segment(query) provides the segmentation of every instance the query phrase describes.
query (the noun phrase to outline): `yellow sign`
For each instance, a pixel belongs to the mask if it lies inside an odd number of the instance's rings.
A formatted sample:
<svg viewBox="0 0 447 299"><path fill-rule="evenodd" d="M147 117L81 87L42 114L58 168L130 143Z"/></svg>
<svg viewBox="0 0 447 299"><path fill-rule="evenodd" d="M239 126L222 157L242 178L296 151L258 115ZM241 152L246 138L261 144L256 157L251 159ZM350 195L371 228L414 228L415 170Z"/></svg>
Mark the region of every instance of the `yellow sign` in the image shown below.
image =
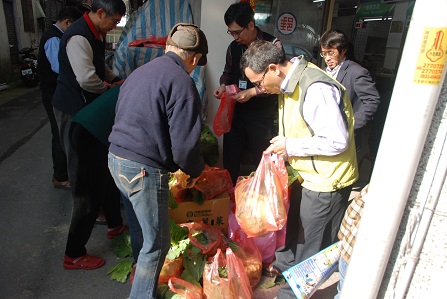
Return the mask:
<svg viewBox="0 0 447 299"><path fill-rule="evenodd" d="M414 83L432 85L439 85L442 79L442 75L447 61L447 28L425 28L424 32L414 79Z"/></svg>

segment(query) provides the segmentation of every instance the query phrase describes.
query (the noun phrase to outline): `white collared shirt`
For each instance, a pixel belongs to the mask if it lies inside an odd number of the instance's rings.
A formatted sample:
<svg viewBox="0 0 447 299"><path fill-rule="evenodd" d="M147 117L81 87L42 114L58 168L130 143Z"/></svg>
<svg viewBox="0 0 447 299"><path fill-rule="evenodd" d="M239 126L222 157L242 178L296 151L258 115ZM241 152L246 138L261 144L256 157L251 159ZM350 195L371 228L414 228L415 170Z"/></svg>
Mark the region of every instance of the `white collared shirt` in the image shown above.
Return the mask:
<svg viewBox="0 0 447 299"><path fill-rule="evenodd" d="M308 87L303 106L303 117L306 122L313 130L315 136L303 138L287 138L286 145L286 151L289 156L310 156L314 155L333 156L341 153L347 149L349 144L349 135L339 108L339 104L341 100L337 87L331 84L321 82L317 82L312 84ZM281 85L281 90L285 90L289 82L292 68ZM295 66L299 60L297 59L293 61Z"/></svg>
<svg viewBox="0 0 447 299"><path fill-rule="evenodd" d="M290 70L283 81L280 87L281 92L284 93L285 93L286 90L293 72L294 72L300 61L300 58L298 57L294 57L289 61L293 62L293 64ZM292 92L293 94L293 91Z"/></svg>
<svg viewBox="0 0 447 299"><path fill-rule="evenodd" d="M336 79L337 76L340 69L342 65L346 59L346 56L342 61L342 62L338 64L335 68L331 70L329 67L326 67L325 71L335 79Z"/></svg>

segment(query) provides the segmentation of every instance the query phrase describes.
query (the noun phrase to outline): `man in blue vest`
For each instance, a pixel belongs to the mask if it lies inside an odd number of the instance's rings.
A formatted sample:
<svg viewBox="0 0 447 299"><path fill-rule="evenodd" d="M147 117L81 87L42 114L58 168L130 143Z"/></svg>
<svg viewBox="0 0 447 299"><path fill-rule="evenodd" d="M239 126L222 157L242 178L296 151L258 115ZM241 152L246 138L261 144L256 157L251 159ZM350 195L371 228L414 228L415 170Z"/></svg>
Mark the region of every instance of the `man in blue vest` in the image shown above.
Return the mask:
<svg viewBox="0 0 447 299"><path fill-rule="evenodd" d="M59 73L59 67L58 56L60 40L64 31L75 21L82 16L82 12L77 8L73 6L62 7L58 15L56 23L49 26L42 36L40 41L38 59L38 70L40 81L40 88L42 92L42 101L48 116L50 124L52 136L52 151L53 173L52 181L55 188L70 189L70 185L68 178L66 155L63 151L59 137L59 133L51 102L57 85L57 77Z"/></svg>
<svg viewBox="0 0 447 299"><path fill-rule="evenodd" d="M358 178L354 132L354 115L349 98L344 87L334 79L316 66L308 62L302 57L296 57L290 61L286 60L285 55L269 42L255 41L241 58L241 67L250 81L256 86L267 93L280 95L278 99L280 120L279 135L270 141L271 145L266 149L265 153L274 153L285 156L292 167L297 170L302 179L302 189L292 188L290 195L290 205L287 222L285 246L276 251L276 259L273 266L282 272L338 241L337 236L341 221L347 207L352 185ZM279 290L277 299L296 298L291 288L287 285Z"/></svg>
<svg viewBox="0 0 447 299"><path fill-rule="evenodd" d="M107 32L115 28L127 10L122 0L92 0L91 11L72 24L64 34L61 39L59 55L60 72L56 89L52 102L59 129L59 134L64 151L67 157L68 174L74 200L74 205L63 265L67 269L81 269L88 270L95 269L104 265L105 261L98 257L88 255L85 246L90 236L97 215L90 213L93 201L102 199L91 196L92 181L85 183L85 178L81 179L82 184L77 185L77 181L82 172L78 173L78 169L84 169L89 166L80 164L89 162L80 158L70 141L70 129L72 118L84 107L92 102L100 95L120 80L105 64L105 45ZM124 228L120 224L113 233L113 237L123 232ZM82 138L78 138L78 144L83 142ZM103 201L113 200L108 198ZM114 199L119 201L119 197Z"/></svg>

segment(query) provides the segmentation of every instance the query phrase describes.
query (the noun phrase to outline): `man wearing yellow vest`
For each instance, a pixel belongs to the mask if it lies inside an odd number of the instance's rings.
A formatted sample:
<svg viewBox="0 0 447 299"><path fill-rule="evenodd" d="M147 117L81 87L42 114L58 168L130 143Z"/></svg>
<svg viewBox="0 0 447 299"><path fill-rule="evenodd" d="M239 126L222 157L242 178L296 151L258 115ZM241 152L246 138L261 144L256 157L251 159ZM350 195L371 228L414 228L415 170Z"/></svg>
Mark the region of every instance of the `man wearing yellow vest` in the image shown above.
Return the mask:
<svg viewBox="0 0 447 299"><path fill-rule="evenodd" d="M290 61L286 60L284 53L270 43L262 41L254 41L241 58L241 68L252 83L266 93L279 94L279 135L271 140L271 145L266 149L265 153L274 153L286 156L289 164L298 171L302 179L302 189L293 187L290 196L290 206L286 231L285 246L276 251L273 267L281 272L295 265L328 246L338 241L337 236L341 221L347 206L353 183L358 179L358 173L353 129L354 125L354 116L351 104L344 87L316 66L301 57L296 57ZM296 298L288 284L279 290L277 299Z"/></svg>

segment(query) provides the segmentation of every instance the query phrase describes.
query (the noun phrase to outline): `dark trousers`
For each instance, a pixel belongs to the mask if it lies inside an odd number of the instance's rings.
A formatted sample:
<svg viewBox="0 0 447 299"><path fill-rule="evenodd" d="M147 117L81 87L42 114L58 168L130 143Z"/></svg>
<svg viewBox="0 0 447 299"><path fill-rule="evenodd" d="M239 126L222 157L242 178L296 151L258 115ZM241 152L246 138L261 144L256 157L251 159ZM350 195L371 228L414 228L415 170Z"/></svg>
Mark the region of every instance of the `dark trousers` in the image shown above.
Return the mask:
<svg viewBox="0 0 447 299"><path fill-rule="evenodd" d="M68 180L67 163L67 159L60 142L58 127L54 114L53 107L51 103L53 95L53 92L44 90L42 90L42 101L47 114L49 119L51 130L52 138L51 142L53 169L53 175L56 180L62 182Z"/></svg>
<svg viewBox="0 0 447 299"><path fill-rule="evenodd" d="M73 206L70 225L65 254L72 258L76 258L86 254L86 250L85 246L91 234L97 216L100 208L102 207L109 228L114 228L122 225L123 221L121 216L120 199L120 193L115 184L108 169L108 148L100 142L80 125L73 124L71 129L71 116L68 115L54 108L55 117L58 123L62 144L67 156L67 161L70 183L71 181L73 200Z"/></svg>
<svg viewBox="0 0 447 299"><path fill-rule="evenodd" d="M280 248L275 252L276 259L273 265L281 272L297 264L339 240L337 236L342 219L347 208L352 186L333 192L316 192L300 187L299 184L294 184L291 189L290 196L290 206L287 223L285 244L284 248ZM279 290L277 299L291 298L297 298L288 284Z"/></svg>
<svg viewBox="0 0 447 299"><path fill-rule="evenodd" d="M257 167L262 157L262 153L270 144L270 140L277 134L274 131L274 114L269 112L268 113L252 112L248 113L244 111L243 113L234 114L231 130L227 133L224 134L223 143L223 160L224 168L228 170L235 186L239 175L249 175L240 173L240 167L243 155L248 152L251 157L251 163L256 167Z"/></svg>

